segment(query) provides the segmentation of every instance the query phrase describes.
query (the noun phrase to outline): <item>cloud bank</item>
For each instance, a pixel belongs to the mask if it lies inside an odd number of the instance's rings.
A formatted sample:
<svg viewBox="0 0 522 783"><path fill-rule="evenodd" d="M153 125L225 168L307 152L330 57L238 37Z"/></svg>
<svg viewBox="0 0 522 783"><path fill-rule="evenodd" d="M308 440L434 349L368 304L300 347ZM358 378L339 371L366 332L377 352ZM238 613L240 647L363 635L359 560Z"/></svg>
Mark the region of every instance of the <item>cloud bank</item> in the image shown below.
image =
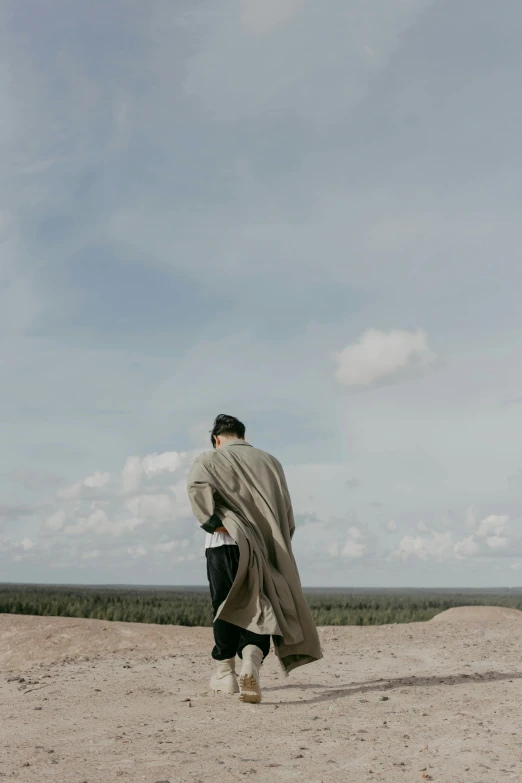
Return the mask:
<svg viewBox="0 0 522 783"><path fill-rule="evenodd" d="M356 343L347 346L340 352L333 355L338 367L335 374L339 383L347 388L371 386L420 373L431 366L436 358L429 346L427 334L422 330L411 332L396 329L385 332L375 329L366 330Z"/></svg>

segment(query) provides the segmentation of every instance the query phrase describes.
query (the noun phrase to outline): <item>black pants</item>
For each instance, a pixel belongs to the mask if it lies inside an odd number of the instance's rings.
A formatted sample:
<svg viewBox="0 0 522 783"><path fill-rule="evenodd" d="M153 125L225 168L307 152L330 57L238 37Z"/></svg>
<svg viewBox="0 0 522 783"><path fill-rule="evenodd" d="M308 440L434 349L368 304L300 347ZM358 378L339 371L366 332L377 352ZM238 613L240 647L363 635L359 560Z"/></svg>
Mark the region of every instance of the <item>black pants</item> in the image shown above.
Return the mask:
<svg viewBox="0 0 522 783"><path fill-rule="evenodd" d="M235 545L225 545L218 547L206 549L207 571L214 617L219 607L227 597L237 573L239 562L239 547ZM212 657L217 661L230 659L238 655L242 658L242 651L246 645L255 645L261 649L264 657L269 654L270 644L270 635L261 635L248 631L221 619L216 619L213 624L215 645L212 652Z"/></svg>

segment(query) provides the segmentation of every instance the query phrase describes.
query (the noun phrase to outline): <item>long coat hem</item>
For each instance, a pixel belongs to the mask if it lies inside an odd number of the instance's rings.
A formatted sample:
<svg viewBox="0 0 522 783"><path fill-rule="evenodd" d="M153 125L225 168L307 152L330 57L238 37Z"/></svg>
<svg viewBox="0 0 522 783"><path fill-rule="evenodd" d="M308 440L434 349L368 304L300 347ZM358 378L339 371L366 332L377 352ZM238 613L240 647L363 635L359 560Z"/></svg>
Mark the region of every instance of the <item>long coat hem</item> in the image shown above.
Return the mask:
<svg viewBox="0 0 522 783"><path fill-rule="evenodd" d="M202 526L215 514L239 546L240 555L237 575L227 597L215 616L257 634L272 635L276 654L285 673L323 657L317 630L303 592L291 544L295 526L286 480L280 463L273 457L241 440L234 440L225 446L199 456L194 463L189 476L188 491L193 511Z"/></svg>

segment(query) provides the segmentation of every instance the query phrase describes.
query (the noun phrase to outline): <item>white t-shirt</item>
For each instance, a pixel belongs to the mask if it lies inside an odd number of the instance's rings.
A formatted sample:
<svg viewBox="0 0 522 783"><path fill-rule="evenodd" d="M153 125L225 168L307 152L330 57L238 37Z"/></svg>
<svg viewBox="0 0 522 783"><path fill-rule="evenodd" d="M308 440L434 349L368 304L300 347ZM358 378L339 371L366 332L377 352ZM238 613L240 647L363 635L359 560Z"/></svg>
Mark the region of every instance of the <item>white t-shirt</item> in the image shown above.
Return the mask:
<svg viewBox="0 0 522 783"><path fill-rule="evenodd" d="M232 537L228 533L217 532L213 533L207 533L206 538L205 545L205 549L217 547L225 545L236 545L236 543Z"/></svg>

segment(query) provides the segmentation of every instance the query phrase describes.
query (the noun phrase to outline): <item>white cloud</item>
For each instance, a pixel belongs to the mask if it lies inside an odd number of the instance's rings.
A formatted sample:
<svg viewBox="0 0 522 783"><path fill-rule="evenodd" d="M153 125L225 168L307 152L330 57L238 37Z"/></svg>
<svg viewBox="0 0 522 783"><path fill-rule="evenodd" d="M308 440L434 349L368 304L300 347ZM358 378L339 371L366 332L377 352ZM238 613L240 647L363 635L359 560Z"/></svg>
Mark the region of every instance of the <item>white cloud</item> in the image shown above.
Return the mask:
<svg viewBox="0 0 522 783"><path fill-rule="evenodd" d="M427 334L420 329L415 332L396 329L386 332L375 329L370 329L363 333L357 342L349 345L340 352L334 354L333 358L337 362L336 379L347 388L370 386L422 371L434 363L435 356L429 347Z"/></svg>
<svg viewBox="0 0 522 783"><path fill-rule="evenodd" d="M508 543L508 539L505 537L495 536L491 536L486 538L486 540L488 547L495 550L500 549L504 549Z"/></svg>
<svg viewBox="0 0 522 783"><path fill-rule="evenodd" d="M399 547L391 555L406 560L411 556L415 556L422 560L431 558L442 560L477 558L489 558L497 556L504 556L522 551L522 539L519 535L512 536L511 527L507 516L494 514L487 517L481 521L475 532L461 539L455 540L455 531L448 531L442 532L430 529L423 521L416 526L428 536L405 536L400 543ZM468 528L470 516L468 514L464 522ZM476 524L475 515L473 515L473 524Z"/></svg>
<svg viewBox="0 0 522 783"><path fill-rule="evenodd" d="M15 559L21 559L26 557L29 552L37 546L36 542L26 536L21 541L14 541L10 538L0 541L0 551L7 552Z"/></svg>
<svg viewBox="0 0 522 783"><path fill-rule="evenodd" d="M127 495L135 493L139 490L143 474L141 459L136 456L129 456L126 460L122 475L122 488L123 494Z"/></svg>
<svg viewBox="0 0 522 783"><path fill-rule="evenodd" d="M58 532L64 529L67 516L64 510L58 510L51 514L45 519L44 523L44 527L51 531Z"/></svg>
<svg viewBox="0 0 522 783"><path fill-rule="evenodd" d="M139 492L142 482L150 479L171 480L174 473L186 472L194 455L194 452L166 452L159 454L155 453L148 455L142 459L136 456L128 456L122 474L122 491L124 495L135 494Z"/></svg>
<svg viewBox="0 0 522 783"><path fill-rule="evenodd" d="M498 536L508 531L508 516L504 515L490 515L481 521L476 532L478 536L489 536L492 534Z"/></svg>
<svg viewBox="0 0 522 783"><path fill-rule="evenodd" d="M140 490L143 484L148 485L144 495L157 494L159 489L166 489L176 473L185 473L193 456L193 452L165 452L160 454L154 453L141 458L137 456L131 456L127 457L120 477L115 477L107 472L96 472L76 484L59 489L56 496L58 500L100 500L113 499L118 494L129 497L135 498L140 494Z"/></svg>
<svg viewBox="0 0 522 783"><path fill-rule="evenodd" d="M366 547L365 543L358 541L352 540L348 540L344 545L341 552L342 557L349 558L359 558L364 556L366 552Z"/></svg>
<svg viewBox="0 0 522 783"><path fill-rule="evenodd" d="M241 12L241 24L250 31L257 33L264 33L285 22L304 4L305 0L240 0Z"/></svg>
<svg viewBox="0 0 522 783"><path fill-rule="evenodd" d="M143 545L140 544L138 545L128 547L127 552L134 558L138 558L147 555L147 551Z"/></svg>
<svg viewBox="0 0 522 783"><path fill-rule="evenodd" d="M81 47L75 37L64 38L57 58L53 37L41 34L36 70L30 44L37 16L6 16L5 76L0 76L4 120L0 129L7 165L2 185L9 188L11 212L0 214L2 257L0 324L9 333L39 335L12 343L13 365L5 369L0 391L10 445L2 471L34 458L74 483L97 468L113 470L115 456L163 449L165 428L176 399L174 431L207 417L217 396L209 377L235 377L220 387L219 398L248 402L250 417L277 397L313 412L328 409L323 445L312 442L307 427L297 436L287 420L281 446L286 458L351 459L342 476L333 478L329 465L312 468L296 506L305 509L311 493L317 515L373 514L343 481L354 474L387 503L384 521L396 516L401 532L430 539L429 531L401 527L449 507L463 509L470 497L489 510L498 499L497 475L508 476L519 466L515 431L522 409L495 410L494 398L519 396L522 378L513 326L522 267L509 251L520 220L499 165L517 157L516 122L486 156L483 140L496 137L495 117L504 115L521 77L509 46L495 48L493 65L484 63L482 41L517 15L514 2L482 16L467 57L478 77L470 84L450 85L455 73L437 66L442 45L457 57L461 43L447 35L456 20L433 9L433 0L399 0L299 6L298 0L239 0L223 9L206 4L131 3L124 18L106 18L106 44L116 40L122 55L104 80L96 79L96 4L63 4L63 29L76 29L81 5L84 34ZM192 522L176 473L147 474L138 456L125 474L101 487L82 485L34 518L15 503L33 501L15 494L0 498L21 539L55 511L44 540L73 547L94 537L96 552L110 546L116 560L138 535L155 537L162 518L136 526L122 499L146 495L173 495L175 508L173 540ZM419 393L407 385L391 389L389 407L360 395L346 417L325 378L328 351L355 342L366 326L426 327L433 347L443 340L452 352L452 363ZM172 271L185 313L201 313L200 328L180 330L177 304L166 312L158 334L154 296L144 299L147 264ZM347 379L359 389L415 371L410 365L398 371L374 361L351 369ZM107 276L105 298L96 295L95 269L78 271L93 242L117 264ZM131 434L124 421L91 416L94 400L110 408L120 403L135 413ZM513 551L487 541L515 537L495 530L469 540L492 558ZM318 545L343 547L348 522L323 529ZM498 247L497 280L503 292L491 305L488 288L491 246ZM91 518L99 506L109 522L90 521L81 536L59 534L64 527ZM226 332L239 333L248 315L247 358L226 341ZM464 527L462 515L450 525L456 544L471 534L484 514ZM224 299L223 314L205 304L187 281L198 280L197 290ZM468 171L477 169L485 186L479 194L470 191ZM172 133L182 113L186 130L173 151ZM457 131L443 152L438 142L448 123ZM143 150L154 148L158 166L140 166ZM113 294L129 270L129 298ZM520 512L515 483L509 497L511 517ZM128 217L114 233L109 223L120 209ZM434 94L448 97L442 113L429 98ZM455 6L457 26L466 23L466 9ZM262 320L268 297L274 316L268 325ZM483 116L485 94L498 109ZM85 351L87 333L100 348ZM267 290L276 270L279 292ZM280 372L290 354L294 372ZM84 450L75 463L65 451ZM119 303L107 318L104 302ZM261 435L269 448L274 444L265 430ZM108 524L121 535L100 532ZM34 480L28 475L15 492ZM446 193L448 175L456 186ZM503 318L494 309L503 302Z"/></svg>
<svg viewBox="0 0 522 783"><path fill-rule="evenodd" d="M82 482L66 487L57 491L57 499L68 500L76 499L80 497L84 486Z"/></svg>
<svg viewBox="0 0 522 783"><path fill-rule="evenodd" d="M33 547L17 545L14 555L38 557L48 563L49 567L88 567L90 562L103 569L111 565L122 568L137 560L168 568L168 563L174 564L201 555L204 539L192 514L186 488L186 481L189 465L197 452L165 452L127 458L120 475L98 471L56 494L53 509L45 516L40 532L40 538ZM55 559L55 552L59 552L59 559Z"/></svg>
<svg viewBox="0 0 522 783"><path fill-rule="evenodd" d="M147 456L142 460L142 467L146 476L150 477L165 473L174 473L187 466L187 460L188 454L184 452L165 452L160 454L155 453Z"/></svg>
<svg viewBox="0 0 522 783"><path fill-rule="evenodd" d="M85 517L79 516L75 519L73 523L66 525L63 529L63 534L69 536L80 536L88 532L99 534L104 534L115 530L113 525L112 527L106 512L101 509L97 509L92 513Z"/></svg>
<svg viewBox="0 0 522 783"><path fill-rule="evenodd" d="M177 549L185 549L190 546L190 539L184 539L182 540L171 540L156 544L153 547L153 551L159 553L169 553Z"/></svg>
<svg viewBox="0 0 522 783"><path fill-rule="evenodd" d="M93 511L85 516L77 515L71 523L64 526L59 532L66 536L78 537L95 535L104 537L108 536L119 537L127 533L132 532L145 525L146 521L150 521L150 515L146 516L139 516L133 515L120 518L120 511L116 508L111 509L111 514L101 508L95 508Z"/></svg>
<svg viewBox="0 0 522 783"><path fill-rule="evenodd" d="M153 519L159 521L164 520L173 519L175 514L174 498L164 493L162 494L145 494L133 496L125 501L124 508L130 512L135 517Z"/></svg>
<svg viewBox="0 0 522 783"><path fill-rule="evenodd" d="M359 528L355 526L349 526L348 533L349 539L339 546L339 551L342 558L359 558L363 557L367 554L368 550L369 539L367 530Z"/></svg>
<svg viewBox="0 0 522 783"><path fill-rule="evenodd" d="M81 557L82 560L91 560L98 559L101 555L102 554L100 550L92 550L82 554Z"/></svg>
<svg viewBox="0 0 522 783"><path fill-rule="evenodd" d="M430 558L443 559L451 555L453 548L453 534L450 532L441 533L432 529L431 534L431 538L407 536L403 537L398 548L393 554L401 559L406 560L411 556L415 556L422 560L426 560Z"/></svg>
<svg viewBox="0 0 522 783"><path fill-rule="evenodd" d="M309 560L333 560L337 561L343 558L358 558L370 556L375 551L376 538L367 527L353 524L347 526L346 519L341 517L337 518L321 519L314 516L308 516L302 521L298 518L298 527L294 541L294 550L297 558L302 562Z"/></svg>
<svg viewBox="0 0 522 783"><path fill-rule="evenodd" d="M53 505L44 516L39 538L28 533L19 540L5 539L0 549L14 562L47 563L49 568L106 568L110 565L124 569L135 562L166 568L201 557L203 549L203 538L193 518L186 490L187 471L196 452L165 452L126 458L121 474L96 471L70 487L57 493ZM336 505L330 506L332 475L340 478L340 485L344 486L347 466L296 466L289 470L298 519L298 529L294 542L296 557L302 567L311 562L342 569L343 562L368 560L378 554L378 539L368 527L359 523L356 510L347 511L342 517L331 514ZM391 558L443 561L503 557L522 553L522 539L514 535L507 515L492 514L477 522L476 513L470 506L460 520L461 531L468 530L470 535L459 537L457 528L458 516L452 514L452 530L431 529L423 520L417 524L418 535L405 535L391 554ZM306 512L298 507L310 502L308 497L310 482L314 482L315 510ZM394 534L398 529L397 521L392 519L380 522L382 529Z"/></svg>
<svg viewBox="0 0 522 783"><path fill-rule="evenodd" d="M177 519L190 517L192 513L186 486L186 480L184 476L180 481L173 485L169 485L169 490L173 496L173 518Z"/></svg>
<svg viewBox="0 0 522 783"><path fill-rule="evenodd" d="M98 472L73 485L62 488L57 491L57 498L64 500L76 500L81 498L92 499L96 497L103 496L104 493L99 491L105 489L111 480L111 474Z"/></svg>
<svg viewBox="0 0 522 783"><path fill-rule="evenodd" d="M110 473L102 473L98 472L93 475L86 478L83 482L86 487L93 488L100 488L106 486L109 482L111 478Z"/></svg>
<svg viewBox="0 0 522 783"><path fill-rule="evenodd" d="M455 544L454 549L455 556L459 559L462 559L478 555L480 550L480 546L476 540L472 536L468 536Z"/></svg>

